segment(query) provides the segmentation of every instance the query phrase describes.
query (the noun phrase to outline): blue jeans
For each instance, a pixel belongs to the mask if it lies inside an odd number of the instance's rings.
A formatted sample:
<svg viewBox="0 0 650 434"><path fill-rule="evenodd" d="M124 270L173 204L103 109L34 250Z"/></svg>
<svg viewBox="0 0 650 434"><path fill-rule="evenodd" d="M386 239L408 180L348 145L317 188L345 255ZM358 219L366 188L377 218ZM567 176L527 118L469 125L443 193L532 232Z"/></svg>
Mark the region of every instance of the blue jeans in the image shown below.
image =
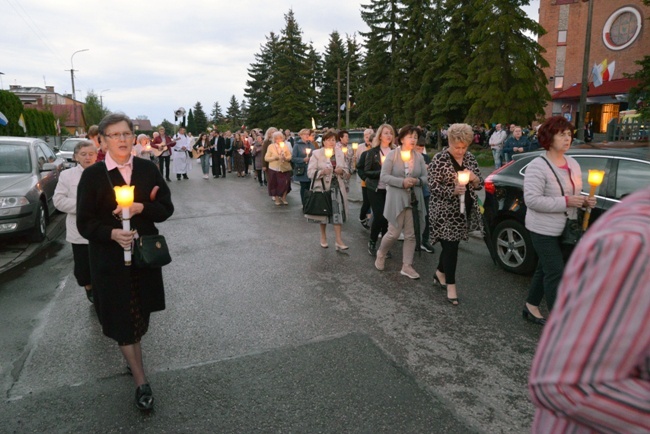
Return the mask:
<svg viewBox="0 0 650 434"><path fill-rule="evenodd" d="M210 164L211 154L206 152L202 156L201 154L200 160L201 164L202 172L204 175L208 175L210 170Z"/></svg>
<svg viewBox="0 0 650 434"><path fill-rule="evenodd" d="M500 168L502 163L501 162L501 152L502 152L501 148L492 148L492 152L495 164L495 168Z"/></svg>
<svg viewBox="0 0 650 434"><path fill-rule="evenodd" d="M534 306L539 306L545 296L548 310L552 310L557 295L557 291L565 266L564 252L560 240L560 236L549 236L530 232L531 241L538 256L538 263L531 282L526 302Z"/></svg>

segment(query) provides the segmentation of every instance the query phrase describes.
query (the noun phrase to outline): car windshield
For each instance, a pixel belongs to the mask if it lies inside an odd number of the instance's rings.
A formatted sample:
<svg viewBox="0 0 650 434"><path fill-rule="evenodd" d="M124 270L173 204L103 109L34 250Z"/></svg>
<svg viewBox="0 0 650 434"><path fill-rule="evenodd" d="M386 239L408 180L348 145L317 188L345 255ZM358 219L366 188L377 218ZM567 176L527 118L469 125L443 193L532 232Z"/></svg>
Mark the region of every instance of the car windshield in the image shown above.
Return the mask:
<svg viewBox="0 0 650 434"><path fill-rule="evenodd" d="M8 143L0 143L0 174L6 174L29 173L31 172L31 165L28 146L20 144Z"/></svg>
<svg viewBox="0 0 650 434"><path fill-rule="evenodd" d="M73 152L75 147L81 140L67 140L62 143L60 150L63 151Z"/></svg>

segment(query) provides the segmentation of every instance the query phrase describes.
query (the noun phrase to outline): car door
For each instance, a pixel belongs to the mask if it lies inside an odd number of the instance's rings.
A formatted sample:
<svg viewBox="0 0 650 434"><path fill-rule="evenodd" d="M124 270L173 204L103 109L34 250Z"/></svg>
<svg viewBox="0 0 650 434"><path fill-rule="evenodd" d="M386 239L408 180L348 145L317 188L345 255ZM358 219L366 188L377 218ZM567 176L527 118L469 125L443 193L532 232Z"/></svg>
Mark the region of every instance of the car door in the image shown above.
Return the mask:
<svg viewBox="0 0 650 434"><path fill-rule="evenodd" d="M606 194L609 190L608 185L614 182L615 166L615 161L612 157L604 155L571 155L579 164L581 168L583 186L582 191L584 195L589 195L591 188L588 182L589 170L600 170L606 172L602 184L595 188L595 196L597 200L596 207L591 210L590 223L592 223L606 211L618 202Z"/></svg>
<svg viewBox="0 0 650 434"><path fill-rule="evenodd" d="M55 189L58 182L58 178L61 170L61 160L57 158L51 149L44 142L38 141L36 144L36 149L39 161L39 173L42 190L46 195L48 210L51 215L54 212L55 208L53 204L53 198ZM52 170L44 171L40 162L44 158L45 163L51 163L56 164L56 169Z"/></svg>
<svg viewBox="0 0 650 434"><path fill-rule="evenodd" d="M619 201L628 195L649 186L650 184L650 162L641 160L631 159L624 159L622 158L617 160L617 167L615 180L615 184L611 190L613 193L613 199Z"/></svg>

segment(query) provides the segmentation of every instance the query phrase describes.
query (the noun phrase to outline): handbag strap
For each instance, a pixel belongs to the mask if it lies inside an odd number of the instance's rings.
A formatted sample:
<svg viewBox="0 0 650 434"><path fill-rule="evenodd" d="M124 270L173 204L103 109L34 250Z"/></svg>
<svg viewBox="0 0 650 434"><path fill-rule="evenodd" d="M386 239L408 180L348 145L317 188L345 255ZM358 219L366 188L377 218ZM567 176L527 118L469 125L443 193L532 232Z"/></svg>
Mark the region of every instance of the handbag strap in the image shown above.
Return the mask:
<svg viewBox="0 0 650 434"><path fill-rule="evenodd" d="M551 163L544 157L539 157L544 160L549 167L551 171L554 175L556 179L561 190L562 195L563 197L565 196L563 187L561 182L557 174L551 165ZM564 211L564 213L567 218L569 217L567 211Z"/></svg>
<svg viewBox="0 0 650 434"><path fill-rule="evenodd" d="M310 190L313 190L315 180L316 180L319 171L318 169L315 173L310 186ZM322 186L322 191L325 192L325 186L323 178L320 178L320 179Z"/></svg>

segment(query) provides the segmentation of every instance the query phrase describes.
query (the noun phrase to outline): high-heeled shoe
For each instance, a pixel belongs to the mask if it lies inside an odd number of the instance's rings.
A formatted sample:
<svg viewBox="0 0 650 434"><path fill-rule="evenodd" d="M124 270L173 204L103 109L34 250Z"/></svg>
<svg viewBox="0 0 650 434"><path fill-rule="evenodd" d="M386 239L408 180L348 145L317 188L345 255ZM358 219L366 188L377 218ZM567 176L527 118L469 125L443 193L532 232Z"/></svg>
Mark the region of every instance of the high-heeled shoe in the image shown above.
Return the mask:
<svg viewBox="0 0 650 434"><path fill-rule="evenodd" d="M522 311L522 317L527 320L535 324L541 325L545 325L546 323L546 318L541 317L541 318L536 316L531 312L530 311L526 305L525 305L523 310Z"/></svg>
<svg viewBox="0 0 650 434"><path fill-rule="evenodd" d="M328 248L328 244L326 241L325 243L321 242L320 245L323 248Z"/></svg>
<svg viewBox="0 0 650 434"><path fill-rule="evenodd" d="M434 281L434 285L436 285L443 289L446 289L447 287L447 285L446 284L442 284L441 282L435 273L435 271L433 277Z"/></svg>
<svg viewBox="0 0 650 434"><path fill-rule="evenodd" d="M459 304L459 299L457 298L451 298L447 297L447 301L454 306L458 306Z"/></svg>
<svg viewBox="0 0 650 434"><path fill-rule="evenodd" d="M149 384L145 383L136 388L135 397L136 407L142 411L147 411L153 409L154 401L153 393Z"/></svg>
<svg viewBox="0 0 650 434"><path fill-rule="evenodd" d="M335 247L337 251L341 250L342 251L349 249L349 246L342 244L335 243Z"/></svg>

